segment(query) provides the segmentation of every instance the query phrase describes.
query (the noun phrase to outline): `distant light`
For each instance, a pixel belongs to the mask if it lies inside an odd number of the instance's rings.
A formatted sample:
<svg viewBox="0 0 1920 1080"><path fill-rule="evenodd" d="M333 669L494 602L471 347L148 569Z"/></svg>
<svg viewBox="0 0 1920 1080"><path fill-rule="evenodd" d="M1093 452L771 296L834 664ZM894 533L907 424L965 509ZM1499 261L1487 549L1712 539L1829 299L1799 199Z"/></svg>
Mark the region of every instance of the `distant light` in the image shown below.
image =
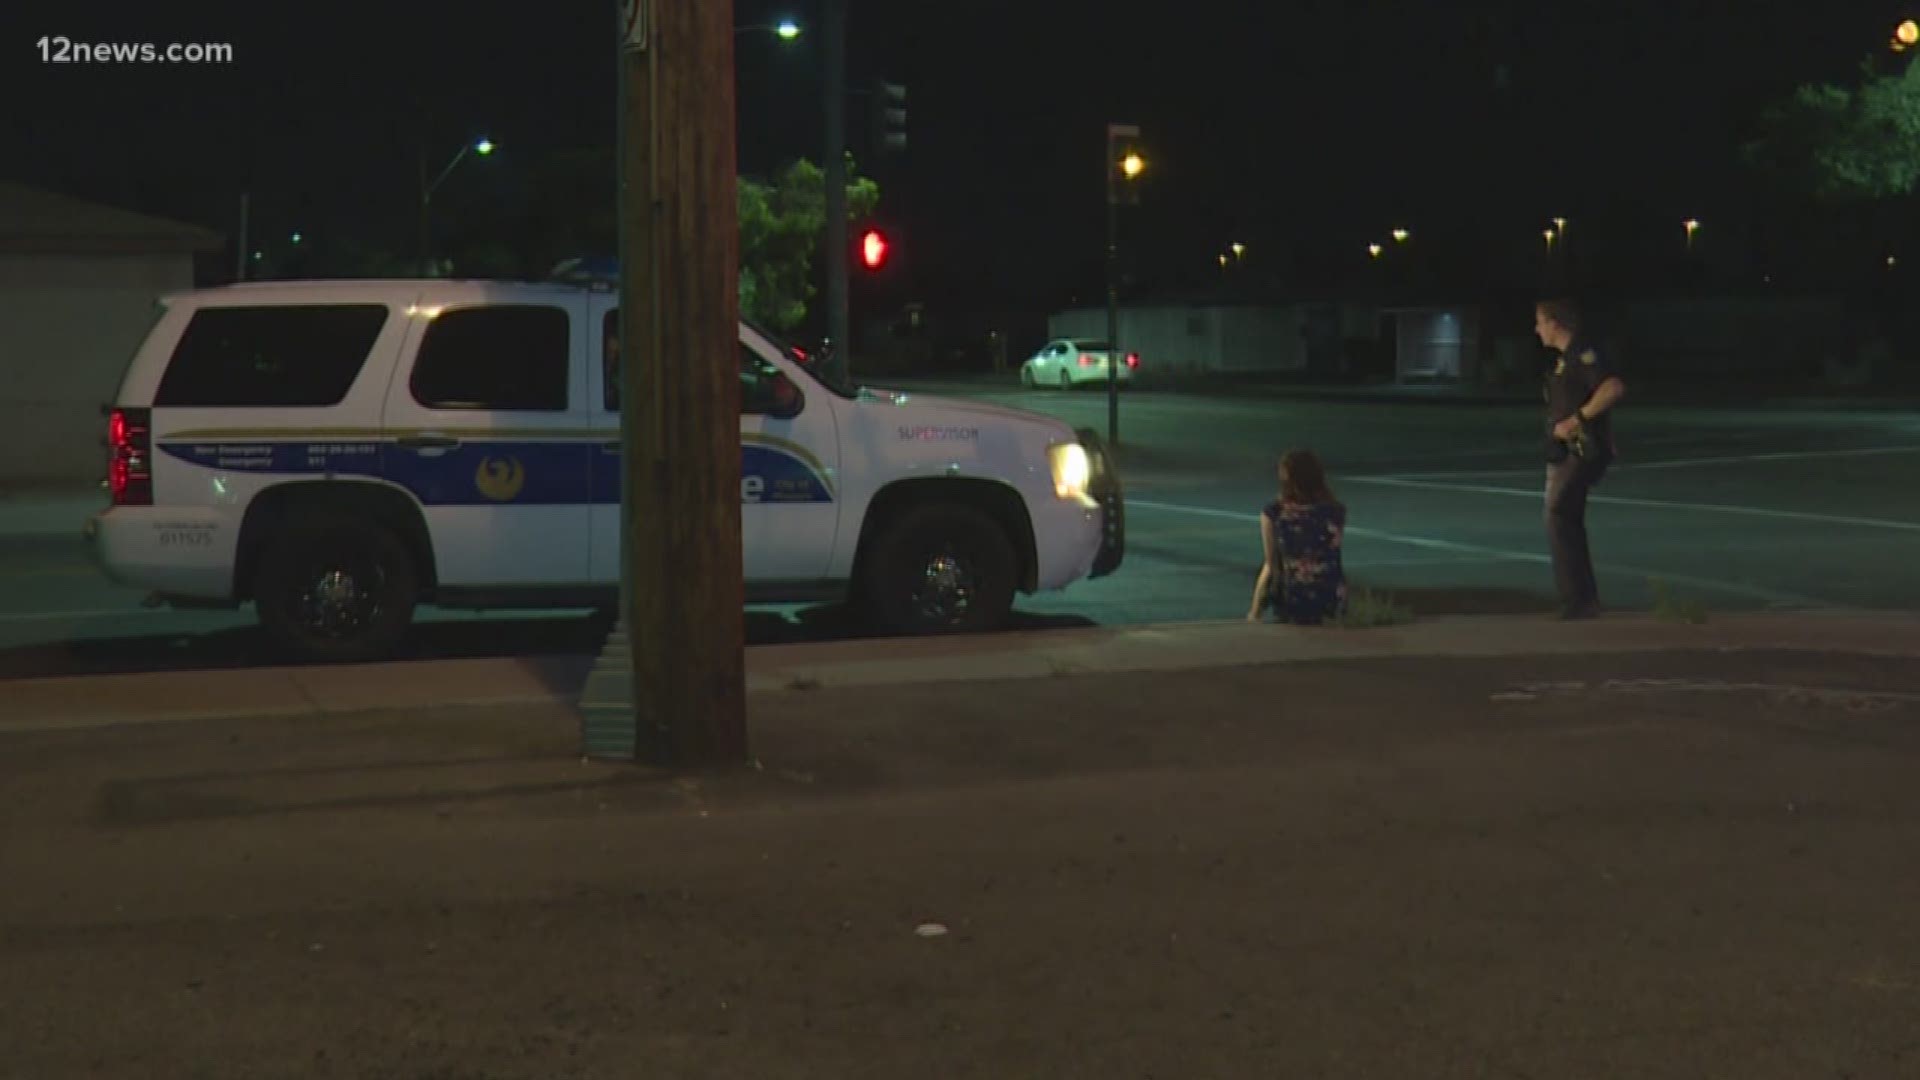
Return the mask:
<svg viewBox="0 0 1920 1080"><path fill-rule="evenodd" d="M1242 243L1236 242L1230 245L1230 249L1236 258L1240 258L1244 257L1246 250L1246 245Z"/></svg>
<svg viewBox="0 0 1920 1080"><path fill-rule="evenodd" d="M290 240L291 243L297 245L301 243L303 239L303 235L298 231L291 233Z"/></svg>
<svg viewBox="0 0 1920 1080"><path fill-rule="evenodd" d="M1403 228L1397 228L1393 230L1391 235L1396 242L1403 243L1407 242L1410 238L1410 232Z"/></svg>
<svg viewBox="0 0 1920 1080"><path fill-rule="evenodd" d="M1897 257L1890 255L1886 259L1886 265L1890 268L1897 266Z"/></svg>
<svg viewBox="0 0 1920 1080"><path fill-rule="evenodd" d="M1371 256L1376 259L1381 257L1384 249L1382 245L1378 243L1372 243L1368 245L1368 250Z"/></svg>
<svg viewBox="0 0 1920 1080"><path fill-rule="evenodd" d="M252 259L255 261L262 261L264 256L262 251L255 251L252 255Z"/></svg>
<svg viewBox="0 0 1920 1080"><path fill-rule="evenodd" d="M1683 224L1688 233L1692 233L1700 228L1701 224L1697 219L1688 219Z"/></svg>
<svg viewBox="0 0 1920 1080"><path fill-rule="evenodd" d="M1143 157L1137 153L1128 153L1121 163L1123 174L1129 179L1137 178L1144 170L1146 164Z"/></svg>
<svg viewBox="0 0 1920 1080"><path fill-rule="evenodd" d="M785 40L792 40L798 37L800 33L800 28L793 20L789 19L780 22L776 27L776 32L779 37Z"/></svg>
<svg viewBox="0 0 1920 1080"><path fill-rule="evenodd" d="M490 139L482 138L474 145L474 149L481 155L487 155L493 152L495 145Z"/></svg>
<svg viewBox="0 0 1920 1080"><path fill-rule="evenodd" d="M1563 233L1566 230L1567 218L1555 216L1552 220L1556 229Z"/></svg>
<svg viewBox="0 0 1920 1080"><path fill-rule="evenodd" d="M1920 23L1911 18L1900 23L1895 32L1895 40L1904 46L1910 47L1920 43Z"/></svg>
<svg viewBox="0 0 1920 1080"><path fill-rule="evenodd" d="M1218 256L1218 262L1221 267L1226 267L1229 262L1229 257L1223 254Z"/></svg>
<svg viewBox="0 0 1920 1080"><path fill-rule="evenodd" d="M1550 246L1557 236L1555 229L1550 228L1543 230L1543 237Z"/></svg>

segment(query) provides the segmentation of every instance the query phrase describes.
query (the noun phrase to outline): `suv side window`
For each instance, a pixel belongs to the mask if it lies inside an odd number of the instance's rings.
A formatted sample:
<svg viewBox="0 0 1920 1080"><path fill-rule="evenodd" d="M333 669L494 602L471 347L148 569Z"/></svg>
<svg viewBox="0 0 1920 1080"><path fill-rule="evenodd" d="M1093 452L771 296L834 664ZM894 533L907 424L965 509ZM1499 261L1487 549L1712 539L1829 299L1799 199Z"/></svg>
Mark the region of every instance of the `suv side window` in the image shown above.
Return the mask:
<svg viewBox="0 0 1920 1080"><path fill-rule="evenodd" d="M157 407L323 407L339 404L359 375L390 312L381 304L202 307L194 312L177 344L153 400Z"/></svg>
<svg viewBox="0 0 1920 1080"><path fill-rule="evenodd" d="M501 305L446 309L433 320L419 348L410 380L411 393L422 406L435 409L534 412L559 412L568 409L570 322L567 310L553 305Z"/></svg>
<svg viewBox="0 0 1920 1080"><path fill-rule="evenodd" d="M798 394L798 390L777 366L765 360L743 343L740 348L741 410L743 415L753 415L767 412L769 401L784 401ZM615 309L607 312L603 320L602 333L603 411L617 413L620 409L619 312Z"/></svg>

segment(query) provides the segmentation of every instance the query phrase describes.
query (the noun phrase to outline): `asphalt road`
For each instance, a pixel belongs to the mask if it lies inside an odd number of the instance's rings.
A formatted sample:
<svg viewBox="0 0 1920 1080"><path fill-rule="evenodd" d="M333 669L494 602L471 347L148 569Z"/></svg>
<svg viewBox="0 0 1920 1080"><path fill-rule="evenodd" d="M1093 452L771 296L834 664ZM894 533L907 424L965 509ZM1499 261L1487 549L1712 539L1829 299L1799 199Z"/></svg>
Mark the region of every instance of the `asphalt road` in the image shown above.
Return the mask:
<svg viewBox="0 0 1920 1080"><path fill-rule="evenodd" d="M1553 600L1543 532L1537 410L1525 405L1208 396L1129 390L1121 401L1121 446L1130 504L1128 558L1116 576L1021 600L1021 625L1128 624L1240 616L1245 611L1259 554L1256 513L1275 488L1274 463L1289 446L1312 446L1327 461L1337 493L1351 507L1346 566L1355 584L1389 593L1421 614L1549 611ZM1628 401L1616 424L1624 458L1605 483L1589 515L1603 599L1617 609L1646 609L1655 603L1655 584L1714 610L1807 607L1911 609L1920 595L1920 412L1661 408ZM52 522L22 522L19 505L0 502L0 678L79 672L234 666L261 662L249 614L143 610L138 592L107 584L86 561L76 535L86 499L35 511ZM597 649L606 624L574 613L477 616L426 611L414 651L421 657L590 652ZM1007 382L891 383L1025 407L1105 431L1108 410L1103 392L1024 391ZM841 637L852 632L842 612L816 608L757 611L748 618L750 642Z"/></svg>

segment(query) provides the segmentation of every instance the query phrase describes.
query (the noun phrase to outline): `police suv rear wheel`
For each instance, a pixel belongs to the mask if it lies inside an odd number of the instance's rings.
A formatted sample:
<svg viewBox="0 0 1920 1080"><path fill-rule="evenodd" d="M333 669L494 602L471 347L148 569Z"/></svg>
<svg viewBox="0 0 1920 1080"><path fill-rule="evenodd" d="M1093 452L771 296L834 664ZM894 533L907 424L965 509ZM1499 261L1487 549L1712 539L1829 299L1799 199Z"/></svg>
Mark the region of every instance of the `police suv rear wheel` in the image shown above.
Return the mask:
<svg viewBox="0 0 1920 1080"><path fill-rule="evenodd" d="M1005 532L988 515L966 506L936 505L919 507L904 514L879 537L863 575L862 592L869 617L886 633L927 634L975 632L999 627L1011 609L1017 569L1015 552Z"/></svg>
<svg viewBox="0 0 1920 1080"><path fill-rule="evenodd" d="M258 619L276 647L300 659L332 662L369 660L389 655L398 647L411 622L418 584L412 559L401 541L385 528L367 521L305 518L289 521L264 551L253 588Z"/></svg>

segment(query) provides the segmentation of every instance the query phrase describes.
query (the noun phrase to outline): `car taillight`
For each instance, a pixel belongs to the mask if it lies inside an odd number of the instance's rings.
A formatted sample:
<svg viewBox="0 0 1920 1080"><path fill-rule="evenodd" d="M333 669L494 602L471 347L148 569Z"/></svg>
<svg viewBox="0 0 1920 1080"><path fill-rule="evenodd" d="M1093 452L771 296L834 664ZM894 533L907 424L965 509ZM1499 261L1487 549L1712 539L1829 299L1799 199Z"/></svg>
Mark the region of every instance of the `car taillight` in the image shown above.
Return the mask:
<svg viewBox="0 0 1920 1080"><path fill-rule="evenodd" d="M1096 362L1094 357L1089 354L1082 353L1079 357L1078 361L1080 366L1085 367L1093 366Z"/></svg>
<svg viewBox="0 0 1920 1080"><path fill-rule="evenodd" d="M1126 358L1126 362L1129 368L1137 368L1139 363L1139 358L1137 353L1129 353Z"/></svg>
<svg viewBox="0 0 1920 1080"><path fill-rule="evenodd" d="M117 506L152 505L151 434L148 409L113 409L110 414L108 436L110 450L109 483L113 504Z"/></svg>

